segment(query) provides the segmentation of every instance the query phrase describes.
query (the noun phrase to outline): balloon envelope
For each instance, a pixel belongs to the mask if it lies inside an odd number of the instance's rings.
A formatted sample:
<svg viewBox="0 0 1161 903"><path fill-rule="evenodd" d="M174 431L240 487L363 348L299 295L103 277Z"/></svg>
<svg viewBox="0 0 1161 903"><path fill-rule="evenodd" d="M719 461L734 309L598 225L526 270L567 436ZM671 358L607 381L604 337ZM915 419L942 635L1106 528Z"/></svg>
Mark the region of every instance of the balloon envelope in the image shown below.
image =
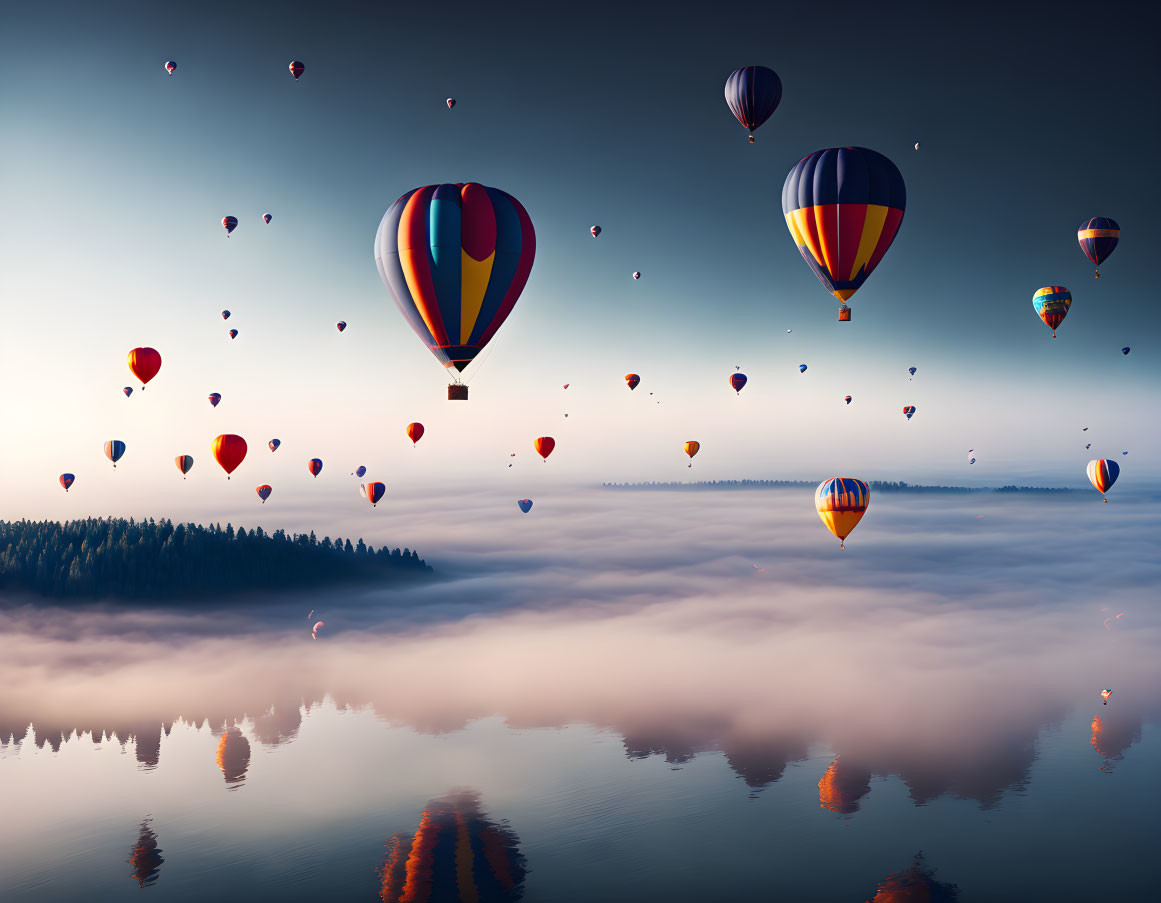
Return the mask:
<svg viewBox="0 0 1161 903"><path fill-rule="evenodd" d="M224 216L221 222L222 226L227 230L227 237L237 227L238 221L236 217L227 215L229 216Z"/></svg>
<svg viewBox="0 0 1161 903"><path fill-rule="evenodd" d="M347 325L345 321L337 321L336 327L340 333L344 331Z"/></svg>
<svg viewBox="0 0 1161 903"><path fill-rule="evenodd" d="M778 75L771 69L761 66L748 66L736 70L727 78L724 90L725 100L729 108L739 122L752 133L770 117L780 102L782 95L782 84Z"/></svg>
<svg viewBox="0 0 1161 903"><path fill-rule="evenodd" d="M917 368L913 367L909 367L908 370L909 374L913 375L917 372Z"/></svg>
<svg viewBox="0 0 1161 903"><path fill-rule="evenodd" d="M115 464L123 455L126 449L125 443L120 440L108 440L104 445L104 453L109 460Z"/></svg>
<svg viewBox="0 0 1161 903"><path fill-rule="evenodd" d="M264 222L268 224L271 220L273 216L269 213L264 213L263 218Z"/></svg>
<svg viewBox="0 0 1161 903"><path fill-rule="evenodd" d="M555 440L551 437L539 437L534 440L534 449L544 460L551 454L555 447Z"/></svg>
<svg viewBox="0 0 1161 903"><path fill-rule="evenodd" d="M533 503L531 499L521 499L517 500L517 504L521 511L526 514L531 510Z"/></svg>
<svg viewBox="0 0 1161 903"><path fill-rule="evenodd" d="M686 454L692 459L700 450L700 443L697 441L691 440L685 442L683 447Z"/></svg>
<svg viewBox="0 0 1161 903"><path fill-rule="evenodd" d="M1077 237L1081 250L1094 265L1098 266L1109 257L1119 242L1119 227L1115 220L1105 217L1094 217L1087 221L1078 228Z"/></svg>
<svg viewBox="0 0 1161 903"><path fill-rule="evenodd" d="M737 372L729 376L729 385L735 389L736 393L740 393L741 389L745 386L748 380L746 375L739 372Z"/></svg>
<svg viewBox="0 0 1161 903"><path fill-rule="evenodd" d="M475 183L431 185L408 191L389 208L380 224L373 247L380 275L410 326L444 367L463 371L493 337L512 310L529 277L535 255L535 231L526 210L515 198L500 190Z"/></svg>
<svg viewBox="0 0 1161 903"><path fill-rule="evenodd" d="M366 484L365 488L365 492L368 499L374 506L382 498L385 493L386 488L384 483L380 482L371 482Z"/></svg>
<svg viewBox="0 0 1161 903"><path fill-rule="evenodd" d="M1123 355L1126 355L1130 353L1130 347L1126 346L1121 349Z"/></svg>
<svg viewBox="0 0 1161 903"><path fill-rule="evenodd" d="M903 407L903 412L909 421L916 411L916 407L912 405L908 405Z"/></svg>
<svg viewBox="0 0 1161 903"><path fill-rule="evenodd" d="M359 465L353 474L360 478L364 476L367 470L365 466Z"/></svg>
<svg viewBox="0 0 1161 903"><path fill-rule="evenodd" d="M269 449L273 452L277 450L281 443L279 439L273 437L268 443Z"/></svg>
<svg viewBox="0 0 1161 903"><path fill-rule="evenodd" d="M245 458L247 451L247 444L241 436L233 434L221 434L214 439L211 444L211 451L214 458L228 475L232 473Z"/></svg>
<svg viewBox="0 0 1161 903"><path fill-rule="evenodd" d="M1068 313L1072 299L1070 292L1063 286L1048 286L1039 289L1034 295L1033 302L1034 309L1043 322L1052 330L1055 338L1055 330L1060 324Z"/></svg>
<svg viewBox="0 0 1161 903"><path fill-rule="evenodd" d="M139 347L131 350L128 354L127 362L130 370L145 386L159 371L162 361L160 354L155 349L148 347Z"/></svg>
<svg viewBox="0 0 1161 903"><path fill-rule="evenodd" d="M192 469L194 462L193 456L188 455L180 455L175 457L175 464L182 474L187 474Z"/></svg>
<svg viewBox="0 0 1161 903"><path fill-rule="evenodd" d="M133 387L127 386L122 389L124 395L127 397L131 396L133 391Z"/></svg>
<svg viewBox="0 0 1161 903"><path fill-rule="evenodd" d="M317 458L312 458L308 463L308 470L316 479L323 467L323 463L321 459Z"/></svg>
<svg viewBox="0 0 1161 903"><path fill-rule="evenodd" d="M413 441L413 445L421 439L424 433L424 427L422 423L414 422L407 425L406 432L407 436Z"/></svg>
<svg viewBox="0 0 1161 903"><path fill-rule="evenodd" d="M629 389L633 391L640 382L641 378L638 374L632 373L628 373L624 378Z"/></svg>
<svg viewBox="0 0 1161 903"><path fill-rule="evenodd" d="M448 108L451 109L456 105L456 99L451 97L447 97L445 102Z"/></svg>
<svg viewBox="0 0 1161 903"><path fill-rule="evenodd" d="M172 60L167 60L164 65L165 70L171 75L176 70L177 66L176 62Z"/></svg>
<svg viewBox="0 0 1161 903"><path fill-rule="evenodd" d="M807 365L803 364L800 364L799 367L800 372L804 372L808 369Z"/></svg>
<svg viewBox="0 0 1161 903"><path fill-rule="evenodd" d="M296 81L298 80L305 70L305 65L301 62L293 59L289 64L289 70Z"/></svg>
<svg viewBox="0 0 1161 903"><path fill-rule="evenodd" d="M220 393L212 393L207 397L212 406L215 407L220 403L221 399Z"/></svg>
<svg viewBox="0 0 1161 903"><path fill-rule="evenodd" d="M231 339L235 339L238 334L238 330L234 329L232 329L228 331L231 338Z"/></svg>
<svg viewBox="0 0 1161 903"><path fill-rule="evenodd" d="M266 483L256 487L256 492L262 501L264 503L272 492L272 487Z"/></svg>
<svg viewBox="0 0 1161 903"><path fill-rule="evenodd" d="M1089 462L1086 468L1086 474L1098 492L1105 493L1113 486L1119 476L1120 469L1119 464L1114 460L1098 459Z"/></svg>
<svg viewBox="0 0 1161 903"><path fill-rule="evenodd" d="M641 275L639 271L635 271L632 275L633 279L638 281Z"/></svg>
<svg viewBox="0 0 1161 903"><path fill-rule="evenodd" d="M845 397L845 403L849 405L852 401L852 397L848 395L846 396Z"/></svg>
<svg viewBox="0 0 1161 903"><path fill-rule="evenodd" d="M59 477L60 485L65 489L66 493L75 480L75 476L70 473L62 473Z"/></svg>
<svg viewBox="0 0 1161 903"><path fill-rule="evenodd" d="M595 238L599 236L602 232L602 228L598 225L595 225L590 228L591 235Z"/></svg>
<svg viewBox="0 0 1161 903"><path fill-rule="evenodd" d="M228 320L231 315L231 310L221 310L221 315L224 320Z"/></svg>
<svg viewBox="0 0 1161 903"><path fill-rule="evenodd" d="M842 543L863 517L869 502L869 488L865 482L854 478L835 477L820 483L816 491L816 510L825 525Z"/></svg>

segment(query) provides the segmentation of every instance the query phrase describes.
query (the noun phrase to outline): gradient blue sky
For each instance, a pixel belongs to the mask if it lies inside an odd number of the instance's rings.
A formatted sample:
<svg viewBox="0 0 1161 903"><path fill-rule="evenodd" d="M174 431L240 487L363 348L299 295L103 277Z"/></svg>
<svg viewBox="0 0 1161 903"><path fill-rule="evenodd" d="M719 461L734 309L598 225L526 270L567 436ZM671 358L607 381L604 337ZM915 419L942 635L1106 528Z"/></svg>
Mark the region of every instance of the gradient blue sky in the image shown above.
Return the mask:
<svg viewBox="0 0 1161 903"><path fill-rule="evenodd" d="M619 5L402 8L369 13L366 4L46 4L6 10L0 38L0 234L5 447L0 479L8 516L150 510L180 516L187 503L249 505L257 482L276 486L270 504L357 504L347 473L361 462L390 487L455 481L494 489L537 466L536 482L619 479L820 478L834 473L917 482L1082 484L1087 459L1115 455L1125 468L1117 492L1158 480L1158 328L1146 314L1158 233L1156 13L1115 2L1081 15L1060 4L951 13L943 6L736 4L713 15ZM501 187L523 201L537 228L538 254L527 289L472 384L470 403L447 403L443 372L402 319L376 271L370 246L381 215L400 193L421 184L469 180ZM780 190L785 174L802 155L833 144L862 144L891 156L908 184L908 209L898 240L853 303L853 323L837 324L834 303L801 259L781 219ZM774 67L784 82L783 102L751 147L721 97L727 73L751 62ZM1098 283L1075 241L1076 226L1094 214L1117 218L1124 236ZM1075 303L1055 342L1030 307L1035 289L1054 282L1071 288ZM160 349L166 363L148 390L123 399L126 351L142 343ZM209 441L220 431L245 435L252 452L228 487L209 455ZM100 450L106 438L123 438L130 448L115 476ZM547 433L559 441L548 465L533 459L530 440ZM171 458L184 452L198 462L184 487ZM429 433L413 452L402 427L420 419ZM751 379L739 398L725 384L736 363ZM689 471L680 444L694 437L704 448ZM55 477L66 469L79 478L66 503ZM229 242L218 223L228 213L241 221ZM313 455L327 462L317 482L304 469ZM299 84L286 71L291 57L308 67ZM634 394L621 381L630 369L644 378ZM284 441L276 457L264 449L271 435Z"/></svg>

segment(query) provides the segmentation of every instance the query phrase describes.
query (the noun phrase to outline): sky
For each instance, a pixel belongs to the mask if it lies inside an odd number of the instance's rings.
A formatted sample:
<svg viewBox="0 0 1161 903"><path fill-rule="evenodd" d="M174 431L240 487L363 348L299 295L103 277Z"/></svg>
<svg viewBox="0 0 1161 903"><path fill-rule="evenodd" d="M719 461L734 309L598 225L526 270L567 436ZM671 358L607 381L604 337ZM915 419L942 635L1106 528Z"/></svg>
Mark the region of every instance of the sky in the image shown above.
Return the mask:
<svg viewBox="0 0 1161 903"><path fill-rule="evenodd" d="M1117 456L1125 469L1118 492L1158 483L1158 326L1146 317L1156 225L1157 69L1149 42L1158 13L1110 3L1096 16L1047 5L952 17L939 8L751 4L693 24L670 7L590 5L557 15L531 4L494 9L465 4L367 11L366 4L43 4L7 10L0 40L0 204L4 206L0 372L11 389L5 401L4 516L182 512L255 503L253 485L273 484L272 505L330 508L358 503L347 476L359 463L395 487L538 485L545 466L561 484L624 480L856 477L956 484L1033 483L1082 486L1088 458ZM501 188L522 201L537 228L537 258L522 298L473 374L470 402L446 402L444 373L401 317L374 266L371 244L380 218L396 197L419 185L470 180ZM853 322L837 324L834 302L801 259L782 221L779 192L786 173L803 154L842 143L872 147L896 161L908 186L908 209L895 245L852 302ZM780 73L785 96L752 147L721 96L731 70L756 62ZM1116 218L1124 235L1097 282L1074 240L1077 225L1096 214ZM1064 283L1075 300L1055 342L1030 306L1036 288ZM228 485L209 457L209 441L223 431L244 435L251 454ZM155 346L165 362L149 388L126 399L128 349ZM115 475L101 448L114 437L130 448ZM559 440L547 466L531 455L533 437ZM188 452L197 463L183 486L172 457ZM429 431L414 451L402 430L416 419ZM737 365L751 380L739 397L725 383ZM690 438L703 444L691 470L680 448ZM55 480L66 470L78 476L67 500ZM219 223L229 213L241 223L228 241ZM286 69L292 57L307 64L297 84ZM312 456L326 463L316 482L305 471ZM621 378L632 370L644 378L631 394ZM274 457L263 446L276 435L284 445Z"/></svg>

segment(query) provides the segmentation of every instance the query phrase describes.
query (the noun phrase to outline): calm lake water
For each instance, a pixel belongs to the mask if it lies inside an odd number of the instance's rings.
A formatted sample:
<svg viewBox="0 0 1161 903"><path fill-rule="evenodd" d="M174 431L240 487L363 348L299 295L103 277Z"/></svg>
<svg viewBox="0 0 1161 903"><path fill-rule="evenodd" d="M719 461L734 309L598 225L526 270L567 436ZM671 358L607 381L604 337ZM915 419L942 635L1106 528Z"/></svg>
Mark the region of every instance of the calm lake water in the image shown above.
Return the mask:
<svg viewBox="0 0 1161 903"><path fill-rule="evenodd" d="M536 502L541 519L506 513L511 500L480 496L454 531L417 515L415 547L449 578L399 593L372 589L177 611L7 609L0 644L0 900L116 900L143 892L163 900L796 901L1149 901L1161 895L1151 860L1161 826L1161 629L1155 500L1099 497L879 496L843 553L794 491L636 493L594 490Z"/></svg>

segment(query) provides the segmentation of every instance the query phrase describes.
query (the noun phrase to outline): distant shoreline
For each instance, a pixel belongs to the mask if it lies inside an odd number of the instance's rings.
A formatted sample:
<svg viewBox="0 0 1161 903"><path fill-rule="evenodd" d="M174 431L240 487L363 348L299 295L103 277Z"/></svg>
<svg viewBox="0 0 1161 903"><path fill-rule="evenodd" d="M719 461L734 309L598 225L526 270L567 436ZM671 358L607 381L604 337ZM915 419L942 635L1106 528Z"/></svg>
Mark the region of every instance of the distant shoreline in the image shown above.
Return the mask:
<svg viewBox="0 0 1161 903"><path fill-rule="evenodd" d="M819 483L814 481L768 480L718 480L711 481L631 482L603 482L600 488L639 491L645 490L676 491L709 490L794 489L815 489ZM987 493L1014 494L1047 494L1062 495L1080 493L1086 490L1073 488L1039 487L1008 485L997 487L973 487L909 484L905 482L879 481L869 481L868 485L873 492L978 494Z"/></svg>

